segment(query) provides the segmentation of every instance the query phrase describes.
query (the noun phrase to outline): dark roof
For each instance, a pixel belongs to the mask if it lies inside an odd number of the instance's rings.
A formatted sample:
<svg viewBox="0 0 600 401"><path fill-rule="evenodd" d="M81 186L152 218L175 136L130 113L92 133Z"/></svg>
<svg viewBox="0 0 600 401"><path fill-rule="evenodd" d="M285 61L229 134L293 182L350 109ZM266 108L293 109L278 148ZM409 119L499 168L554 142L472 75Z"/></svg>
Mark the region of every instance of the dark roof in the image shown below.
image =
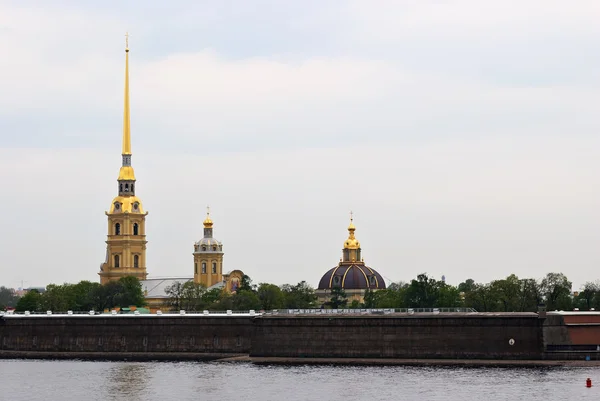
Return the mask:
<svg viewBox="0 0 600 401"><path fill-rule="evenodd" d="M362 263L340 263L339 265L329 270L321 279L317 289L329 289L335 287L340 287L344 289L386 289L385 280L378 272Z"/></svg>

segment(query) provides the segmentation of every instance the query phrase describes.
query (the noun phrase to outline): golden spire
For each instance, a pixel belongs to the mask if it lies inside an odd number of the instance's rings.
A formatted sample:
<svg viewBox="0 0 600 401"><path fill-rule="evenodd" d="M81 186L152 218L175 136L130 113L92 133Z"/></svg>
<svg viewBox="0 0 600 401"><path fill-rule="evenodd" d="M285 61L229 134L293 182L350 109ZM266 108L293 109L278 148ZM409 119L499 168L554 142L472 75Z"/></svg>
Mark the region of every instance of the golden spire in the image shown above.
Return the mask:
<svg viewBox="0 0 600 401"><path fill-rule="evenodd" d="M126 46L125 50L126 54L125 80L124 99L124 109L123 132L123 144L122 155L131 155L131 145L130 122L129 85L129 62L128 57L129 53L128 42L129 34L127 33L125 34L126 42Z"/></svg>
<svg viewBox="0 0 600 401"><path fill-rule="evenodd" d="M128 42L129 35L127 32L125 36L126 40L126 46L125 50L126 54L125 77L124 102L123 138L122 151L122 166L120 170L118 180L121 181L135 181L135 176L133 168L131 165L131 144L130 121L130 111L129 88L129 61L128 57L129 53Z"/></svg>
<svg viewBox="0 0 600 401"><path fill-rule="evenodd" d="M213 224L213 222L211 218L210 217L210 208L211 207L207 206L207 216L203 223L205 228L212 228Z"/></svg>
<svg viewBox="0 0 600 401"><path fill-rule="evenodd" d="M351 210L350 215L350 224L348 227L349 234L348 238L344 243L344 249L356 249L360 248L360 244L359 242L355 237L354 233L356 229L355 225L353 223L353 213Z"/></svg>

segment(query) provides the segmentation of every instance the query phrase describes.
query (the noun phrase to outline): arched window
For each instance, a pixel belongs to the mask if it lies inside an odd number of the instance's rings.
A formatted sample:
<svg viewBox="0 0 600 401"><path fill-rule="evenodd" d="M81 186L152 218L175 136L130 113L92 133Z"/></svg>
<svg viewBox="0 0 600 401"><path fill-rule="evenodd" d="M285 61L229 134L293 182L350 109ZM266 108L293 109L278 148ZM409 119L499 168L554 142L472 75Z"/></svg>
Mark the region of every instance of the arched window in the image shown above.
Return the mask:
<svg viewBox="0 0 600 401"><path fill-rule="evenodd" d="M128 192L129 190L129 185L127 182L125 185L125 191Z"/></svg>
<svg viewBox="0 0 600 401"><path fill-rule="evenodd" d="M197 274L198 274L198 265L196 261L194 264L194 273Z"/></svg>
<svg viewBox="0 0 600 401"><path fill-rule="evenodd" d="M206 251L207 250L206 246L202 246L202 251Z"/></svg>
<svg viewBox="0 0 600 401"><path fill-rule="evenodd" d="M134 192L134 185L132 182L131 187L131 192Z"/></svg>
<svg viewBox="0 0 600 401"><path fill-rule="evenodd" d="M133 259L134 264L134 268L139 268L139 255L134 255L134 261Z"/></svg>
<svg viewBox="0 0 600 401"><path fill-rule="evenodd" d="M217 249L216 245L215 247L214 245L212 248L213 251L216 251Z"/></svg>
<svg viewBox="0 0 600 401"><path fill-rule="evenodd" d="M114 266L115 268L119 268L120 266L120 259L119 255L114 255Z"/></svg>
<svg viewBox="0 0 600 401"><path fill-rule="evenodd" d="M138 223L134 223L133 226L133 235L139 235L139 227Z"/></svg>
<svg viewBox="0 0 600 401"><path fill-rule="evenodd" d="M121 229L120 223L116 223L115 226L115 235L120 235L121 233L120 227Z"/></svg>
<svg viewBox="0 0 600 401"><path fill-rule="evenodd" d="M216 262L212 262L212 273L215 274L217 273L217 264Z"/></svg>
<svg viewBox="0 0 600 401"><path fill-rule="evenodd" d="M334 285L339 286L340 282L341 281L339 276L334 276L334 277L333 281Z"/></svg>
<svg viewBox="0 0 600 401"><path fill-rule="evenodd" d="M119 192L123 192L123 184L121 184L123 183L119 184Z"/></svg>
<svg viewBox="0 0 600 401"><path fill-rule="evenodd" d="M371 275L370 277L369 275L369 284L372 286L378 285L377 284L375 276Z"/></svg>
<svg viewBox="0 0 600 401"><path fill-rule="evenodd" d="M206 274L206 262L202 262L202 274Z"/></svg>

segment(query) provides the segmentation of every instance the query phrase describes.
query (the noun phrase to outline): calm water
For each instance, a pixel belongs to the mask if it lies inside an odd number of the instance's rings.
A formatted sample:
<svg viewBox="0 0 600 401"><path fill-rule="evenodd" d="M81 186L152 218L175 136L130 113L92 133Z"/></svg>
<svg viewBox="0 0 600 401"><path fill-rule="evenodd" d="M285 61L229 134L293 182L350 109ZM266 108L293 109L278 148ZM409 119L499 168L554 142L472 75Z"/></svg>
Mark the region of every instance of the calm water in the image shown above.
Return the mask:
<svg viewBox="0 0 600 401"><path fill-rule="evenodd" d="M256 366L244 363L178 363L150 362L142 363L112 362L0 360L0 399L13 401L96 400L221 400L286 400L345 400L458 400L462 401L477 400L600 400L600 368L550 368L544 369L470 368L361 367ZM596 384L591 389L585 388L585 380L589 376Z"/></svg>

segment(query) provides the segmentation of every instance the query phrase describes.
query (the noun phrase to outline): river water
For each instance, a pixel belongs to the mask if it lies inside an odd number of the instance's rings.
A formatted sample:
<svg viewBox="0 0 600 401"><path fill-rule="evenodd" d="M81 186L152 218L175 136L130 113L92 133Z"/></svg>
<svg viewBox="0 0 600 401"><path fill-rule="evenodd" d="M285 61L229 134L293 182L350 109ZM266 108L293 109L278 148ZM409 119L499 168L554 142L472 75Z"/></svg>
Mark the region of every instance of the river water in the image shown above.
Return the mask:
<svg viewBox="0 0 600 401"><path fill-rule="evenodd" d="M482 368L378 367L290 366L257 366L247 363L195 362L102 362L68 361L0 360L0 400L20 401L123 400L131 401L176 400L261 400L325 400L338 401L362 400L455 400L459 401L482 400L600 400L600 368ZM585 388L586 377L592 378L594 387Z"/></svg>

